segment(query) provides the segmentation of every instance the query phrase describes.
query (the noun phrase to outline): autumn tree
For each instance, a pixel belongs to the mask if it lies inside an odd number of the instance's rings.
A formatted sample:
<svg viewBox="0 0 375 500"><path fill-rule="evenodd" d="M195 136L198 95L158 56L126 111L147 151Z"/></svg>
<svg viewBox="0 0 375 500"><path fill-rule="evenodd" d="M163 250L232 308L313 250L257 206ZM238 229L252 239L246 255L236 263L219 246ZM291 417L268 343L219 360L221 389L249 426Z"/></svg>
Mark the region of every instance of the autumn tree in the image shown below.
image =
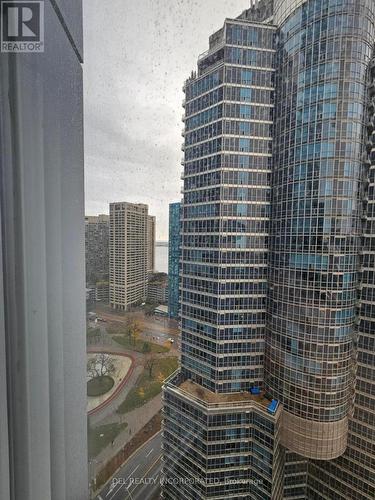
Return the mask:
<svg viewBox="0 0 375 500"><path fill-rule="evenodd" d="M139 338L141 333L141 329L138 322L136 321L132 321L130 324L129 328L130 332L130 337L132 340L134 345L136 345L137 341Z"/></svg>

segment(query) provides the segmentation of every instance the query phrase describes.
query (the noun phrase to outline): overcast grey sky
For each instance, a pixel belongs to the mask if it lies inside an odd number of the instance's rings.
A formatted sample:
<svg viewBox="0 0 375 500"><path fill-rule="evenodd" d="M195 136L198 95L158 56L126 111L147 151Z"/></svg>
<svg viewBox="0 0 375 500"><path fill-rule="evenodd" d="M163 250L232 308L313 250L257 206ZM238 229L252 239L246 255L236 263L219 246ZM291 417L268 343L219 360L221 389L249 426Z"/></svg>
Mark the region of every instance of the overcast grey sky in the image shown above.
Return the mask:
<svg viewBox="0 0 375 500"><path fill-rule="evenodd" d="M195 67L198 55L208 49L208 36L221 27L226 17L235 17L250 5L249 0L84 0L85 61L84 66L85 108L85 164L86 214L108 213L108 203L114 201L128 201L149 204L149 212L157 217L157 240L168 240L168 203L181 200L181 146L183 83Z"/></svg>

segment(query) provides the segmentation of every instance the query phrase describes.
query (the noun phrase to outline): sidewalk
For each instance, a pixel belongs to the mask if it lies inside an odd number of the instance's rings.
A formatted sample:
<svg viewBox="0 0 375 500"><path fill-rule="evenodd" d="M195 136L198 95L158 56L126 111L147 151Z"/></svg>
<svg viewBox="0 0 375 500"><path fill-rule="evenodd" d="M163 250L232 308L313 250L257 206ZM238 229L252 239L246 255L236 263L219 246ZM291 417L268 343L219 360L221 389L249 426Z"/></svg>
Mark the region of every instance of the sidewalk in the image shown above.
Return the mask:
<svg viewBox="0 0 375 500"><path fill-rule="evenodd" d="M97 474L103 467L108 460L118 453L118 452L125 444L131 440L133 436L145 426L154 415L158 413L162 406L161 393L140 408L137 408L128 413L121 415L116 413L109 416L100 422L101 425L113 423L126 423L129 425L115 438L113 446L110 444L99 453L95 460L93 473Z"/></svg>
<svg viewBox="0 0 375 500"><path fill-rule="evenodd" d="M110 356L114 366L114 370L111 375L114 382L113 387L108 391L98 396L87 398L87 410L89 415L99 411L101 406L103 407L111 402L122 390L130 378L135 366L135 359L129 355L113 353L114 352L108 352L108 356ZM89 359L95 359L96 353L91 352L87 354Z"/></svg>
<svg viewBox="0 0 375 500"><path fill-rule="evenodd" d="M125 385L113 400L106 405L101 409L89 416L91 426L94 427L108 423L119 422L115 417L117 416L116 411L118 407L126 398L132 388L133 388L137 381L144 368L141 364L135 362L133 370L130 376ZM110 420L112 416L113 420Z"/></svg>
<svg viewBox="0 0 375 500"><path fill-rule="evenodd" d="M90 426L95 427L108 424L119 423L127 423L127 427L116 437L112 445L111 443L99 453L91 463L90 476L96 475L104 466L107 461L117 454L119 450L125 446L162 408L162 393L159 394L142 406L124 414L118 414L116 411L118 407L126 398L129 392L135 385L140 375L144 369L143 363L144 355L135 351L130 351L114 341L106 331L106 326L102 324L99 325L101 334L96 343L91 343L87 347L88 352L102 349L109 350L114 353L129 354L134 360L134 368L125 386L115 398L111 402L96 413L90 414ZM157 358L177 357L179 353L171 345L171 351L157 354Z"/></svg>

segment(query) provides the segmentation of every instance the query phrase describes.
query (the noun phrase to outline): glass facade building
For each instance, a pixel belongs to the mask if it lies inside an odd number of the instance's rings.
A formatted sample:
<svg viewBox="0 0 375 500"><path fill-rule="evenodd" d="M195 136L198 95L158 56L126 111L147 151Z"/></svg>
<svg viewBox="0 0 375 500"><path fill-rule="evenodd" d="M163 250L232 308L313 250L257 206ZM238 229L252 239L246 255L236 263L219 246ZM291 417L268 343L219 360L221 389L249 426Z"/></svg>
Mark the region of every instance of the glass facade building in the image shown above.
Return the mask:
<svg viewBox="0 0 375 500"><path fill-rule="evenodd" d="M372 237L375 233L372 220L374 145L374 76L375 4L372 0L261 0L210 37L209 50L198 58L198 73L193 73L185 85L184 199L182 204L181 307L182 352L180 369L164 386L164 498L219 498L370 499L375 490L373 464L374 419L373 296L374 281ZM270 458L256 487L250 481L259 480L255 451L259 435L263 437L261 454ZM272 421L269 435L262 426L257 428L256 439L252 433L252 418ZM227 415L219 422L226 444L222 449L212 415ZM199 477L204 489L180 486ZM218 461L211 477L209 457L217 452ZM234 402L241 416L234 417L227 405ZM244 422L245 435L231 427ZM237 486L222 480L223 475L232 478ZM273 416L272 403L279 406Z"/></svg>
<svg viewBox="0 0 375 500"><path fill-rule="evenodd" d="M225 22L224 28L211 37L209 51L200 56L197 74L186 82L185 151L184 192L182 215L181 319L182 323L182 372L188 377L214 392L236 392L249 389L252 384L259 385L263 377L264 334L266 315L267 271L270 194L270 181L272 154L272 128L274 92L274 27L243 20L234 20Z"/></svg>
<svg viewBox="0 0 375 500"><path fill-rule="evenodd" d="M179 373L167 380L165 384L164 401L164 485L163 498L168 499L200 499L208 498L224 500L230 498L248 498L260 500L273 499L282 499L283 491L283 477L284 451L280 444L280 411L273 416L266 410L270 402L262 395L254 396L249 393L239 395L234 393L216 394L196 384Z"/></svg>
<svg viewBox="0 0 375 500"><path fill-rule="evenodd" d="M164 498L237 498L248 497L256 499L281 499L284 453L280 446L280 409L268 412L270 401L259 388L263 380L264 340L266 321L267 278L274 97L275 49L275 27L245 16L234 20L227 20L221 30L211 36L209 50L198 58L198 73L193 73L185 85L184 195L181 210L181 246L180 303L182 348L180 370L164 384ZM174 478L180 479L175 487Z"/></svg>
<svg viewBox="0 0 375 500"><path fill-rule="evenodd" d="M181 203L173 203L169 205L169 232L168 265L168 312L170 318L179 318L179 290L180 268L180 263L181 253L180 249L181 243L181 228L180 223Z"/></svg>
<svg viewBox="0 0 375 500"><path fill-rule="evenodd" d="M355 339L361 215L360 195L362 167L364 112L367 100L366 75L374 44L374 27L370 1L304 1L279 27L277 69L272 214L270 249L269 299L265 380L267 389L284 403L284 443L289 449L313 458L328 459L341 455L346 448L348 417L352 401L353 373L353 343Z"/></svg>
<svg viewBox="0 0 375 500"><path fill-rule="evenodd" d="M375 361L374 357L375 329L375 228L374 224L375 218L375 98L375 53L373 56L368 73L366 117L365 144L366 148L364 166L362 173L361 200L363 227L360 250L360 259L358 292L361 301L358 307L359 315L355 354L356 366L355 370L356 378L355 382L354 405L349 423L348 444L346 451L342 456L329 462L313 461L309 462L308 491L308 498L315 500L325 497L341 500L349 499L373 499L375 490L374 465L375 448L374 444L375 428L374 402Z"/></svg>

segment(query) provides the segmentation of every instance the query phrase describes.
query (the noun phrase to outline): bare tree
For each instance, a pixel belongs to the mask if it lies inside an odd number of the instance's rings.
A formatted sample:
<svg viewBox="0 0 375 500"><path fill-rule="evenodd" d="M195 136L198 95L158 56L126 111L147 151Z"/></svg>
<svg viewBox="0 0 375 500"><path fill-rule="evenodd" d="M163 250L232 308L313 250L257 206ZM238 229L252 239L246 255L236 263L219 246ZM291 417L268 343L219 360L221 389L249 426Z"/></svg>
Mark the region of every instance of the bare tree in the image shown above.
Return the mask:
<svg viewBox="0 0 375 500"><path fill-rule="evenodd" d="M148 369L150 380L152 377L152 372L155 365L157 361L157 359L155 355L155 353L150 352L146 354L145 364L145 368Z"/></svg>
<svg viewBox="0 0 375 500"><path fill-rule="evenodd" d="M109 355L104 353L101 353L88 360L87 365L87 373L90 378L95 378L112 375L115 371L115 367L113 359Z"/></svg>

